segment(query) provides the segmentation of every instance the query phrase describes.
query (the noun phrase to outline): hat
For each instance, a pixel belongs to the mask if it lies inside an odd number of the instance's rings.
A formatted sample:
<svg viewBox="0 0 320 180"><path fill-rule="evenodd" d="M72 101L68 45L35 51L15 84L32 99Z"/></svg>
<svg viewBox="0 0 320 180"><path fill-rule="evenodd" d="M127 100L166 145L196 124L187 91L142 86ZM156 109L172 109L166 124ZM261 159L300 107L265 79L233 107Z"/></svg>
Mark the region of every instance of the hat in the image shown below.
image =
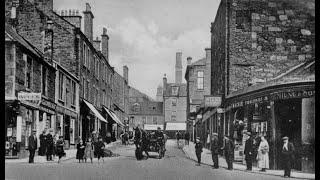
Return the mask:
<svg viewBox="0 0 320 180"><path fill-rule="evenodd" d="M250 133L252 132L250 132L245 133L249 136L253 135Z"/></svg>
<svg viewBox="0 0 320 180"><path fill-rule="evenodd" d="M212 135L217 136L219 135L216 133L212 133Z"/></svg>
<svg viewBox="0 0 320 180"><path fill-rule="evenodd" d="M290 139L286 136L282 138L282 140L286 140Z"/></svg>
<svg viewBox="0 0 320 180"><path fill-rule="evenodd" d="M199 140L200 140L200 137L195 138Z"/></svg>
<svg viewBox="0 0 320 180"><path fill-rule="evenodd" d="M32 132L37 132L37 130L35 129L33 129Z"/></svg>

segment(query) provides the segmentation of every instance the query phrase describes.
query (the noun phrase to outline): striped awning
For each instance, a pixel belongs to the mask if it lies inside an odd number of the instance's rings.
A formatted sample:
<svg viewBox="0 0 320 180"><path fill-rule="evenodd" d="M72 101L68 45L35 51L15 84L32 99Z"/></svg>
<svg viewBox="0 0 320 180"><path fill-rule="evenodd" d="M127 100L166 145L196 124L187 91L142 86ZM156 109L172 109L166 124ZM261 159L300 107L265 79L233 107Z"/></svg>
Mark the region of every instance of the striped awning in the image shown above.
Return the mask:
<svg viewBox="0 0 320 180"><path fill-rule="evenodd" d="M87 106L99 120L100 120L107 123L108 121L104 118L103 117L93 105L85 100L83 100Z"/></svg>

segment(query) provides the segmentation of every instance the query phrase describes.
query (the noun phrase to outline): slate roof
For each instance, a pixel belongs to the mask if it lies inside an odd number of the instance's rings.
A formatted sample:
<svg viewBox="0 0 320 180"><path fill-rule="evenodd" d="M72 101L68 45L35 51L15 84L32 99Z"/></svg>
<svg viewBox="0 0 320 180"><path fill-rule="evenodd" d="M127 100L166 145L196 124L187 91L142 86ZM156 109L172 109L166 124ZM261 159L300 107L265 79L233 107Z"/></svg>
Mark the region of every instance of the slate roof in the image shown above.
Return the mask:
<svg viewBox="0 0 320 180"><path fill-rule="evenodd" d="M201 58L203 59L200 59L197 61L191 64L191 66L201 65L205 65L206 61L206 58Z"/></svg>
<svg viewBox="0 0 320 180"><path fill-rule="evenodd" d="M297 83L304 83L306 82L315 83L315 62L316 61L312 60L300 64L290 69L286 72L276 77L269 81L251 86L245 88L232 93L225 98L229 98L247 93L274 86L281 85Z"/></svg>
<svg viewBox="0 0 320 180"><path fill-rule="evenodd" d="M35 55L39 57L41 57L44 55L41 52L30 43L21 36L10 26L6 24L5 25L5 31L7 34L12 40L17 42L30 51Z"/></svg>

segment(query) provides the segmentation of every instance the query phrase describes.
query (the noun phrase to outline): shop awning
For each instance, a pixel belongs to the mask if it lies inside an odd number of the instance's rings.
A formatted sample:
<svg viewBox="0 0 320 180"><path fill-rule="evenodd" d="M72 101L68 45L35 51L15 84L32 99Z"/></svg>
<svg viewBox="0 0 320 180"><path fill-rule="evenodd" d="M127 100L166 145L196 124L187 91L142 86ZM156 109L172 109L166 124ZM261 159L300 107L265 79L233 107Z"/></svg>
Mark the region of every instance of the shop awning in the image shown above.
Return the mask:
<svg viewBox="0 0 320 180"><path fill-rule="evenodd" d="M167 123L166 126L166 131L171 131L169 130L176 131L181 130L183 130L181 131L186 130L186 123Z"/></svg>
<svg viewBox="0 0 320 180"><path fill-rule="evenodd" d="M144 130L157 130L158 127L162 128L160 129L163 130L163 125L158 124L160 125L154 124L144 124Z"/></svg>
<svg viewBox="0 0 320 180"><path fill-rule="evenodd" d="M103 117L94 106L90 103L84 100L83 100L85 103L94 114L98 119L102 121L107 123L108 121L104 118Z"/></svg>
<svg viewBox="0 0 320 180"><path fill-rule="evenodd" d="M116 114L113 113L113 112L108 109L104 107L105 110L115 122L121 126L125 126L124 125L116 115Z"/></svg>

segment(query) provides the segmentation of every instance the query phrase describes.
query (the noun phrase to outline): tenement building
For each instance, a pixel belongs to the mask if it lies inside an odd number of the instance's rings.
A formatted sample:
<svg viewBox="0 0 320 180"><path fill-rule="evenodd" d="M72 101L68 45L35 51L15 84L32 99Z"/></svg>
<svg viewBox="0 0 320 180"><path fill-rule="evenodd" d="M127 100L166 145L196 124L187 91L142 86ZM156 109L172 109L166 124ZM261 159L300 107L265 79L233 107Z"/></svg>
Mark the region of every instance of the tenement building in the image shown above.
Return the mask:
<svg viewBox="0 0 320 180"><path fill-rule="evenodd" d="M289 0L272 0L268 1L260 0L251 1L243 0L222 0L215 19L211 26L212 74L211 92L213 96L222 96L222 103L220 107L224 110L217 113L217 118L213 120L218 122L221 126L218 130L220 139L225 133L235 140L236 145L235 159L242 161L244 144L246 137L245 132L250 131L256 137L264 135L270 146L270 168L275 169L280 169L281 160L280 156L282 137L288 136L297 149L295 156L294 169L305 171L314 171L314 148L315 120L314 116L315 108L314 69L315 49L315 12L314 1L305 0L301 1Z"/></svg>
<svg viewBox="0 0 320 180"><path fill-rule="evenodd" d="M201 137L204 141L206 133L201 134L203 129L198 129L197 133L194 127L196 120L203 120L204 122L205 129L210 129L212 126L211 121L207 119L197 118L198 115L202 115L201 111L208 111L212 110L212 107L205 107L204 104L205 97L210 96L211 90L211 48L205 48L205 57L198 60L192 63L192 58L190 57L187 58L187 68L185 73L185 77L187 84L187 117L188 121L187 126L187 130L190 134L193 141L196 136ZM195 126L199 128L199 126ZM204 131L207 132L209 131Z"/></svg>

